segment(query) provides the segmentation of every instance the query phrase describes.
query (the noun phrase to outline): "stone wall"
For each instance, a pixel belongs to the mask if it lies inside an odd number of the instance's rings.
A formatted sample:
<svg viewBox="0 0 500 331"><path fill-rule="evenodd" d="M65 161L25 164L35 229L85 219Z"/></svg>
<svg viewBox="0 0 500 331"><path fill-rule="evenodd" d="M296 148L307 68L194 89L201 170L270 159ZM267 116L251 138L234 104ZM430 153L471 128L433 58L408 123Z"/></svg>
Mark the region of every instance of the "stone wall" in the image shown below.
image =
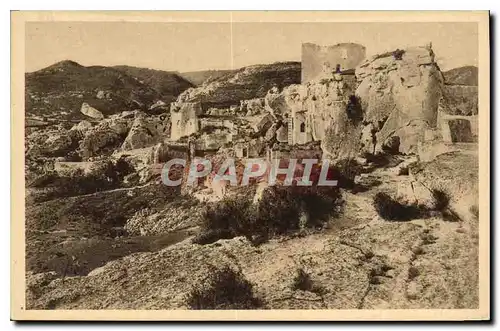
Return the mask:
<svg viewBox="0 0 500 331"><path fill-rule="evenodd" d="M315 80L322 76L325 70L330 74L335 71L337 63L339 64L342 70L353 69L365 59L366 55L366 48L361 45L353 43L343 43L332 46L321 46L310 43L304 43L302 46L302 62L301 80L302 84Z"/></svg>

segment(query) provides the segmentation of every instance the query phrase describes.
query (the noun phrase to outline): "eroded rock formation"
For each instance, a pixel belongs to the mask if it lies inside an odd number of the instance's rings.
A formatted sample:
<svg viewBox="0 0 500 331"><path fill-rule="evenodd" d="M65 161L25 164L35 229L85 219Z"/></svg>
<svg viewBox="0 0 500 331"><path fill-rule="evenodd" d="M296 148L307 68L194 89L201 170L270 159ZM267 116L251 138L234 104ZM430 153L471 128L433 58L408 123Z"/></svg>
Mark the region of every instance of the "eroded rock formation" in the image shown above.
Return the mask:
<svg viewBox="0 0 500 331"><path fill-rule="evenodd" d="M381 150L390 140L394 136L399 137L400 144L399 151L405 153L415 152L419 141L423 140L423 135L426 129L435 128L437 124L437 113L443 81L442 75L434 60L434 54L430 46L409 48L403 51L399 50L375 56L367 60L356 69L356 76L359 82L356 94L360 99L364 114L364 122L373 125L376 132L375 150ZM369 146L367 150L371 150L373 146Z"/></svg>

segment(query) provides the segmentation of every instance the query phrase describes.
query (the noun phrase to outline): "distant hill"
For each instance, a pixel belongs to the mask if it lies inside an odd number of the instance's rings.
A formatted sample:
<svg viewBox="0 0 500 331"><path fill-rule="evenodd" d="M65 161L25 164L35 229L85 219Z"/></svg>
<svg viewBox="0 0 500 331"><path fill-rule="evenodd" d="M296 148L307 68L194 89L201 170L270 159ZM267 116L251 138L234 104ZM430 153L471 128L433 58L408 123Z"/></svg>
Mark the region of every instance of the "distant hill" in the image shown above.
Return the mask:
<svg viewBox="0 0 500 331"><path fill-rule="evenodd" d="M184 92L181 96L184 100L201 102L204 110L211 107L222 108L227 108L232 105L239 105L242 100L264 97L273 86L277 86L280 90L286 86L293 84L300 84L301 80L301 62L281 62L271 64L249 66L233 71L227 72L223 75L204 84L203 86Z"/></svg>
<svg viewBox="0 0 500 331"><path fill-rule="evenodd" d="M177 72L164 71L151 69L128 66L114 66L114 68L123 72L137 79L143 83L149 86L159 93L162 97L162 101L169 103L185 90L196 85L187 80L187 79Z"/></svg>
<svg viewBox="0 0 500 331"><path fill-rule="evenodd" d="M167 103L171 101L185 89L191 86L191 84L175 74L146 69L122 67L120 69L102 66L90 66L86 67L72 61L63 61L35 72L25 74L26 84L25 94L26 106L26 114L55 118L68 119L80 119L85 117L80 111L82 103L86 102L106 115L117 113L127 110L141 109L145 110L157 101L161 100Z"/></svg>
<svg viewBox="0 0 500 331"><path fill-rule="evenodd" d="M450 85L459 85L478 86L478 68L474 66L464 66L456 68L443 72L444 77L445 81L445 84Z"/></svg>
<svg viewBox="0 0 500 331"><path fill-rule="evenodd" d="M190 82L196 86L199 86L208 81L210 81L218 78L232 72L237 71L235 70L206 70L202 71L183 72L180 75Z"/></svg>

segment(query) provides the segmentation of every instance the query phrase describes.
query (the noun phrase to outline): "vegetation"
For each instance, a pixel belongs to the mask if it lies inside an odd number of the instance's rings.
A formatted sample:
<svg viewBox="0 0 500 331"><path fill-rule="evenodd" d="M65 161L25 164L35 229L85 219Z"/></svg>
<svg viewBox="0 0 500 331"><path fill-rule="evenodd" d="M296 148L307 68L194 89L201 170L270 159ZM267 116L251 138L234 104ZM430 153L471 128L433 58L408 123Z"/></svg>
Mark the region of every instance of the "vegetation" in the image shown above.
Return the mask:
<svg viewBox="0 0 500 331"><path fill-rule="evenodd" d="M202 282L192 289L187 298L187 304L192 309L253 309L258 308L261 304L259 300L254 295L253 286L249 281L245 279L242 273L234 270L227 266L217 269L213 266L211 271Z"/></svg>
<svg viewBox="0 0 500 331"><path fill-rule="evenodd" d="M320 227L331 217L336 215L339 211L341 203L341 198L339 190L333 187L289 187L273 186L264 191L263 195L259 202L254 204L248 199L240 199L228 198L208 206L204 214L201 233L192 240L199 244L208 244L220 239L228 239L238 236L245 236L252 241L254 236L267 238L306 228L315 228Z"/></svg>
<svg viewBox="0 0 500 331"><path fill-rule="evenodd" d="M378 192L373 199L373 204L378 214L384 219L390 221L408 221L419 218L428 218L436 215L436 213L440 213L446 221L459 221L458 216L448 209L450 198L446 192L438 189L432 189L432 206L430 207L422 204L410 203L412 204L402 203L393 198L386 193L382 192Z"/></svg>
<svg viewBox="0 0 500 331"><path fill-rule="evenodd" d="M40 202L62 197L74 196L104 191L120 187L125 176L133 172L134 168L124 158L120 158L116 162L108 161L104 161L96 164L91 171L87 173L81 168L67 172L63 174L59 174L55 172L48 172L35 179L30 185L32 187L41 188L45 188L45 192L34 196L35 201Z"/></svg>

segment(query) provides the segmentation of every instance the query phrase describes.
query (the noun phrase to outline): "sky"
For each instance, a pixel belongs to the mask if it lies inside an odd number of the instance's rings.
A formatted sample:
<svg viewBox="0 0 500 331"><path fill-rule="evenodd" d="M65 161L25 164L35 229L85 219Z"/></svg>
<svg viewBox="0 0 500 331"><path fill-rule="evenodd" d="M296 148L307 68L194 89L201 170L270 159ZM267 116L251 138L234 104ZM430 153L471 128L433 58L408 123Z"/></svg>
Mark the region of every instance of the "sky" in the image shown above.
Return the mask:
<svg viewBox="0 0 500 331"><path fill-rule="evenodd" d="M162 70L183 72L213 69L233 69L254 64L263 64L281 61L301 61L301 43L309 42L321 45L332 45L344 42L352 42L365 45L367 56L409 46L418 46L432 43L438 64L443 71L465 65L478 65L478 27L476 23L453 22L441 23L356 23L310 22L273 23L265 22L175 22L171 23L135 22L27 22L26 27L26 50L25 57L26 71L30 72L38 70L63 60L72 60L86 66L93 65L128 65Z"/></svg>

